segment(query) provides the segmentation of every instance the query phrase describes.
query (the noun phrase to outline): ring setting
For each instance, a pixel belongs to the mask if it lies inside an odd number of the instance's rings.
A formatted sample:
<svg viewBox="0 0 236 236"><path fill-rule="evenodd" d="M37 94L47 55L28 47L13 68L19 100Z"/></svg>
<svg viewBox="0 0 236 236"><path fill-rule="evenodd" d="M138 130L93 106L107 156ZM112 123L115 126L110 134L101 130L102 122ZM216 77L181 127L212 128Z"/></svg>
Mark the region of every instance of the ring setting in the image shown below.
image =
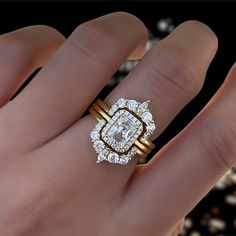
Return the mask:
<svg viewBox="0 0 236 236"><path fill-rule="evenodd" d="M113 164L127 164L131 158L137 154L141 157L145 158L155 146L149 139L156 127L151 113L148 108L149 104L149 100L141 103L134 100L130 100L121 98L110 107L99 99L90 107L89 111L98 121L98 122L90 134L94 149L98 155L97 158L97 164L103 161L107 161Z"/></svg>

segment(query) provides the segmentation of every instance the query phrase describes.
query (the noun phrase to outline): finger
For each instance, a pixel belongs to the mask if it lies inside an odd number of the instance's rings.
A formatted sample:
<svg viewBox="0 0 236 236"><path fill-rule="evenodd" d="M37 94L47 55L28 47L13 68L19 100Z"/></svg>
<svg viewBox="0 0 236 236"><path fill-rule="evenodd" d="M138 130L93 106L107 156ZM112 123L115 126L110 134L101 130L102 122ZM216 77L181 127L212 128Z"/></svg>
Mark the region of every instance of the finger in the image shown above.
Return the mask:
<svg viewBox="0 0 236 236"><path fill-rule="evenodd" d="M185 91L183 87L189 84L202 84L207 68L216 51L216 40L211 31L205 26L200 23L190 22L182 25L168 38L146 55L135 69L124 81L121 85L117 87L107 100L109 105L118 98L123 97L136 99L140 101L148 99L152 101L151 111L159 128L155 135L155 137L167 126L169 121L174 118L176 114L197 92L196 88ZM101 191L101 181L105 191L107 192L107 186L117 186L113 191L118 191L124 187L136 164L135 157L132 162L125 166L113 165L104 161L100 165L96 164L96 155L89 138L89 134L97 122L89 115L78 122L55 139L42 148L42 151L49 153L52 162L58 162L59 158L64 164L64 172L70 171L71 176L77 175L80 180L85 184L89 185L95 191ZM153 73L154 66L157 70L164 70L160 73ZM47 163L43 162L37 165L43 167ZM91 177L87 179L88 173L94 173ZM176 55L174 60L172 55ZM201 86L197 86L199 91ZM163 76L164 73L169 76ZM198 48L202 50L194 50ZM165 117L166 121L161 117Z"/></svg>
<svg viewBox="0 0 236 236"><path fill-rule="evenodd" d="M8 149L17 142L18 148L23 138L24 144L20 145L23 150L25 144L31 149L44 143L58 134L78 119L84 112L87 107L105 84L106 82L120 66L127 57L132 56L136 57L142 55L144 51L146 40L146 30L143 24L135 17L126 13L113 13L85 23L79 26L56 53L49 62L36 77L23 93L18 96L13 103L6 108L0 115L0 128L8 127L7 133L12 142L5 144ZM17 112L17 121L15 118ZM8 128L14 126L14 129ZM2 143L1 135L0 139Z"/></svg>
<svg viewBox="0 0 236 236"><path fill-rule="evenodd" d="M184 226L184 219L182 219L171 231L168 235L169 236L179 236L183 230Z"/></svg>
<svg viewBox="0 0 236 236"><path fill-rule="evenodd" d="M187 103L195 97L200 90L204 82L205 75L217 49L217 39L213 32L205 25L196 21L188 21L177 27L173 33L163 40L152 49L118 87L110 94L106 100L107 104L112 104L121 97L132 99L136 99L140 101L150 100L150 109L153 114L154 120L157 125L156 133L154 135L155 138L164 130L171 121Z"/></svg>
<svg viewBox="0 0 236 236"><path fill-rule="evenodd" d="M231 167L236 163L236 130L235 121L236 111L234 102L236 98L236 66L234 65L225 83L212 99L203 111L195 118L193 122L156 156L154 160L142 170L133 184L130 189L127 203L132 204L132 211L134 215L145 214L147 218L151 214L154 216L158 212L162 212L162 216L156 227L162 227L162 233L177 220L187 214L227 171ZM140 199L149 199L144 209L142 206L137 209ZM133 198L139 194L139 198Z"/></svg>
<svg viewBox="0 0 236 236"><path fill-rule="evenodd" d="M26 27L9 33L4 34L0 36L0 104L1 108L11 97L25 80L38 68L44 65L53 52L59 47L64 40L64 38L59 32L49 26L39 25Z"/></svg>

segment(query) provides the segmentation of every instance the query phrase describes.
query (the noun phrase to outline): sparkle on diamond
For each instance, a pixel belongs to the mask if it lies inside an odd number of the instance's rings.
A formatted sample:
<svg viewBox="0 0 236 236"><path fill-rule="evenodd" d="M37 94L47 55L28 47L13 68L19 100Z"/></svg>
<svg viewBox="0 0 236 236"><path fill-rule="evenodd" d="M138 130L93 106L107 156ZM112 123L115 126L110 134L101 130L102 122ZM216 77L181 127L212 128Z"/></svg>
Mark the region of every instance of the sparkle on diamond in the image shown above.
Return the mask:
<svg viewBox="0 0 236 236"><path fill-rule="evenodd" d="M113 116L116 117L110 121L104 128L102 133L102 137L106 143L110 145L113 149L119 152L124 152L128 150L142 132L143 128L142 122L129 112L124 110L120 110Z"/></svg>

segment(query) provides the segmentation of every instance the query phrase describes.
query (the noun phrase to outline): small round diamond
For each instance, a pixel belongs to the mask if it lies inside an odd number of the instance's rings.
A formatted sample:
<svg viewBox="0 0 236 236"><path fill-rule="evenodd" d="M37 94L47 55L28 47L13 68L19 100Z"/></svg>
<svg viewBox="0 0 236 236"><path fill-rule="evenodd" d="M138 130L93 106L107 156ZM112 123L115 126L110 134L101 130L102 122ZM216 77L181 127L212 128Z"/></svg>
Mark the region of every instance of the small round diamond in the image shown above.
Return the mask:
<svg viewBox="0 0 236 236"><path fill-rule="evenodd" d="M142 118L145 123L148 122L152 121L152 114L150 112L146 112L142 114Z"/></svg>
<svg viewBox="0 0 236 236"><path fill-rule="evenodd" d="M115 103L114 106L113 104L111 108L108 113L108 114L112 116L118 109L118 107Z"/></svg>
<svg viewBox="0 0 236 236"><path fill-rule="evenodd" d="M106 121L104 120L100 120L99 123L101 126L105 125Z"/></svg>
<svg viewBox="0 0 236 236"><path fill-rule="evenodd" d="M143 136L143 138L147 140L150 136L150 132L146 132Z"/></svg>
<svg viewBox="0 0 236 236"><path fill-rule="evenodd" d="M129 100L128 103L128 107L131 111L135 111L138 106L138 102L134 100Z"/></svg>
<svg viewBox="0 0 236 236"><path fill-rule="evenodd" d="M100 134L99 133L97 130L93 130L90 134L90 138L93 140L95 140L99 139Z"/></svg>
<svg viewBox="0 0 236 236"><path fill-rule="evenodd" d="M154 123L149 123L147 126L147 130L151 132L153 132L154 131L156 127Z"/></svg>
<svg viewBox="0 0 236 236"><path fill-rule="evenodd" d="M113 111L117 111L118 110L118 106L115 104L114 105L113 104L111 108Z"/></svg>
<svg viewBox="0 0 236 236"><path fill-rule="evenodd" d="M93 145L94 149L99 153L100 152L104 149L105 145L104 145L103 141L99 140L97 141L95 141Z"/></svg>
<svg viewBox="0 0 236 236"><path fill-rule="evenodd" d="M118 100L117 103L119 108L121 108L125 107L126 103L126 100L123 98L122 98Z"/></svg>
<svg viewBox="0 0 236 236"><path fill-rule="evenodd" d="M122 156L119 160L119 163L125 165L123 164L127 164L129 160L130 159L126 156Z"/></svg>
<svg viewBox="0 0 236 236"><path fill-rule="evenodd" d="M138 148L134 147L130 150L132 151L130 151L132 156L136 154L137 153L137 149Z"/></svg>
<svg viewBox="0 0 236 236"><path fill-rule="evenodd" d="M108 113L110 116L113 116L115 112L114 110L110 109Z"/></svg>
<svg viewBox="0 0 236 236"><path fill-rule="evenodd" d="M96 130L101 130L101 128L105 125L106 121L102 119L102 121L101 119L95 127Z"/></svg>
<svg viewBox="0 0 236 236"><path fill-rule="evenodd" d="M113 152L108 155L108 159L107 160L111 163L118 163L119 161L119 155L116 153Z"/></svg>

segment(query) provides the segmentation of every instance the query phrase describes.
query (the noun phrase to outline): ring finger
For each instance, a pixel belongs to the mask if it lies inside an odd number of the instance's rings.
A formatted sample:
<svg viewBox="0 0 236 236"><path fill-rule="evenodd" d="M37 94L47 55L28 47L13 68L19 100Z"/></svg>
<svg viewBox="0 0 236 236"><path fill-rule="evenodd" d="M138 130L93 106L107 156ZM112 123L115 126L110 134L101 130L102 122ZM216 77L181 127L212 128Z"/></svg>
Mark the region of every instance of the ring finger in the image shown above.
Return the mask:
<svg viewBox="0 0 236 236"><path fill-rule="evenodd" d="M199 91L203 83L206 72L211 61L215 54L217 47L217 41L214 34L203 24L196 22L188 22L181 25L168 37L150 51L127 77L107 98L106 102L110 105L120 97L136 99L140 102L147 99L151 100L150 107L156 123L158 127L153 137L154 138L158 136L175 116ZM91 186L100 186L101 179L109 184L116 184L123 187L136 164L135 157L132 162L125 166L112 165L108 163L102 163L99 167L96 163L96 154L92 148L88 135L91 130L96 123L94 117L88 116L78 122L55 139L42 148L50 153L53 161L53 156L57 157L54 162L58 162L58 157L64 164L64 169L72 174L74 169L75 176L80 176L82 181L91 171L94 176L86 180L95 182L87 185ZM67 162L62 161L66 157ZM46 164L40 163L44 166Z"/></svg>

